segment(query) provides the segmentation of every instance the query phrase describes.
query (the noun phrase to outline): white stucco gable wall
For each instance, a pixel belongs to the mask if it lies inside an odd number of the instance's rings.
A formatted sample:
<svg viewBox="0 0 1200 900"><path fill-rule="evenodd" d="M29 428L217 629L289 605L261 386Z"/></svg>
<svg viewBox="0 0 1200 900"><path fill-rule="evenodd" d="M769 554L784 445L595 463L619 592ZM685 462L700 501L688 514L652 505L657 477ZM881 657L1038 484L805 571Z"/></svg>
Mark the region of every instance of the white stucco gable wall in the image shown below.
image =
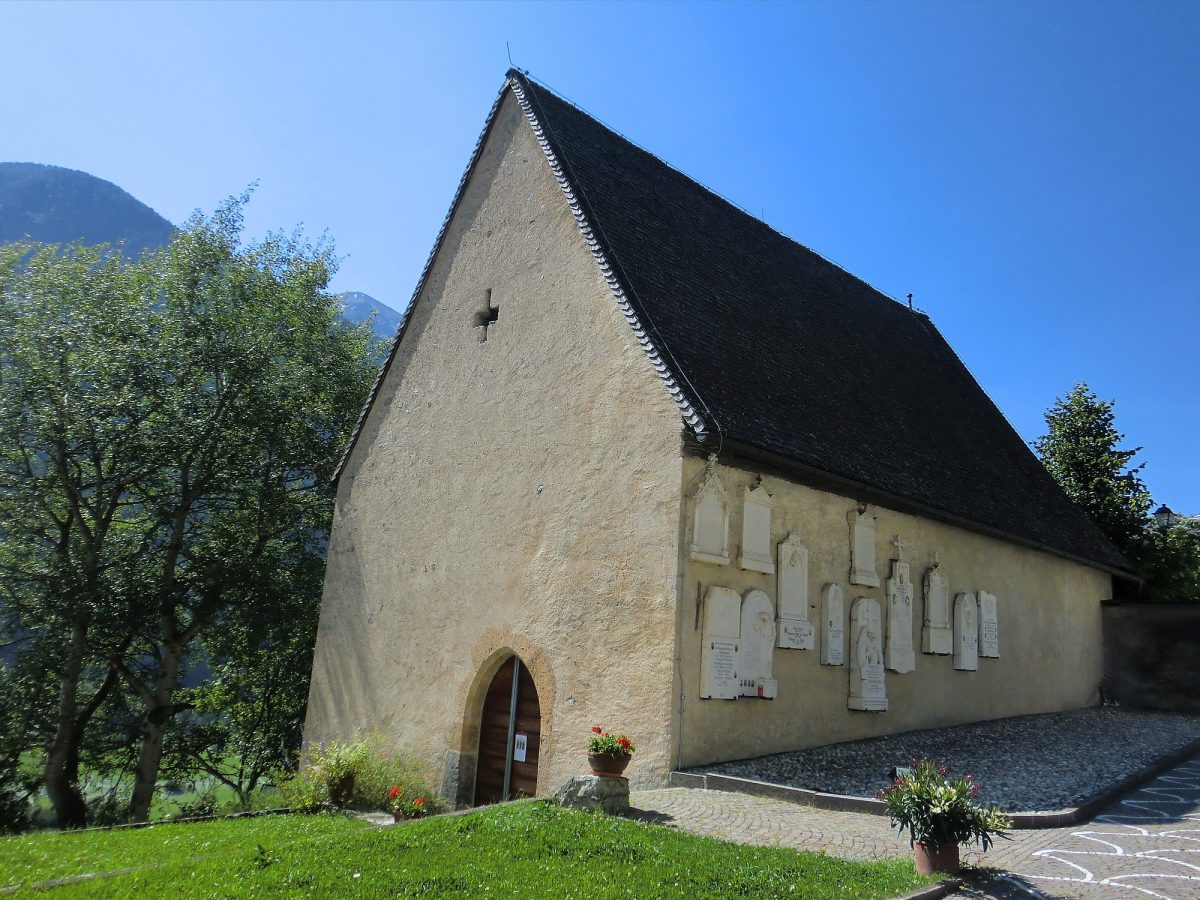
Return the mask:
<svg viewBox="0 0 1200 900"><path fill-rule="evenodd" d="M517 652L536 678L542 711L542 748L537 791L549 792L582 769L585 738L593 722L629 733L640 746L630 777L636 782L658 783L673 763L671 724L681 471L679 411L621 313L517 102L509 92L499 110L410 317L405 334L340 478L305 734L309 742L370 732L426 762L450 795L469 796L478 723L471 722L488 674L508 648ZM473 322L489 293L498 314L483 343Z"/></svg>

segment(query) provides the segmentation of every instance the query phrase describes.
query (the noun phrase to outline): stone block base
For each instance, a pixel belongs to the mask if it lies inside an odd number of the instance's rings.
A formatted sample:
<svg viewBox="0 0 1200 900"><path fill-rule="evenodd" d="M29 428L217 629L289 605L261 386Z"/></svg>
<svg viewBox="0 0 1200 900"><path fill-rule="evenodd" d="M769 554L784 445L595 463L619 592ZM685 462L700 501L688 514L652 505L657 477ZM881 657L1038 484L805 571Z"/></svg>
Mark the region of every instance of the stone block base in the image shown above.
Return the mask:
<svg viewBox="0 0 1200 900"><path fill-rule="evenodd" d="M601 810L606 813L617 815L625 814L629 809L629 783L628 778L590 775L575 776L560 788L555 795L557 801L564 807L589 811Z"/></svg>

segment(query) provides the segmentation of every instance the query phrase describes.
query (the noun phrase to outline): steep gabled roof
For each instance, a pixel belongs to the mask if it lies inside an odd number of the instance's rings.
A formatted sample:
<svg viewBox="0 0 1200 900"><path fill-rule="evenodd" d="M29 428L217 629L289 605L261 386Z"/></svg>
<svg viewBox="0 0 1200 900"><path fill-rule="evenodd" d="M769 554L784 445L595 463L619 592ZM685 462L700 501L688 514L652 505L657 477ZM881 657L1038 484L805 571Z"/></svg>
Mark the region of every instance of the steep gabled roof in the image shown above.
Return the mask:
<svg viewBox="0 0 1200 900"><path fill-rule="evenodd" d="M501 92L513 91L541 144L586 239L625 314L692 432L714 451L746 447L799 470L817 472L944 517L1112 569L1130 571L1130 564L1060 489L924 314L912 311L703 187L514 69ZM460 195L484 141L482 135L459 190ZM388 366L406 329L402 321Z"/></svg>

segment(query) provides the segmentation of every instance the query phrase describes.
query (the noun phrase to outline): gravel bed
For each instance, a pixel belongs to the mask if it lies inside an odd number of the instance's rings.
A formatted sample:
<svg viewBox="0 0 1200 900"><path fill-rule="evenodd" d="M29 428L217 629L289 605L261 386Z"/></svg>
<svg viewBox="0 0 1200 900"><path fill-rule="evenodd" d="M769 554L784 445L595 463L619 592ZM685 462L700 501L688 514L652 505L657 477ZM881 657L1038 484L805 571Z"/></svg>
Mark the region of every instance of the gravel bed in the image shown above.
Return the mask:
<svg viewBox="0 0 1200 900"><path fill-rule="evenodd" d="M838 794L869 796L891 784L887 776L893 766L907 766L913 759L923 757L943 761L951 774L972 774L981 787L983 799L1011 812L1048 812L1073 808L1167 755L1200 738L1200 716L1106 708L1091 708L1059 713L1034 715L893 735L693 768L692 772L722 774Z"/></svg>

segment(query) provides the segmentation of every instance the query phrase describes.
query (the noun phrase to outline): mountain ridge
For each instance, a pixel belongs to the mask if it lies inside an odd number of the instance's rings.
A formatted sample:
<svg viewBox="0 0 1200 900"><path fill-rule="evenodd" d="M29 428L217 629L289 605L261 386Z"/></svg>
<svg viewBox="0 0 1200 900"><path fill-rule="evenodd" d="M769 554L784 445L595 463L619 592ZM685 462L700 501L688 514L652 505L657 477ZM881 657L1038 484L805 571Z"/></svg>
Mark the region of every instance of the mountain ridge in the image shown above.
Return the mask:
<svg viewBox="0 0 1200 900"><path fill-rule="evenodd" d="M166 246L176 228L170 221L117 185L89 173L64 167L32 162L0 162L0 244L29 239L41 243L61 244L79 241L88 244L120 245L125 258L135 258L143 252ZM337 293L344 319L355 324L366 322L373 314L372 332L382 339L392 339L400 320L400 313L373 297L359 290Z"/></svg>

